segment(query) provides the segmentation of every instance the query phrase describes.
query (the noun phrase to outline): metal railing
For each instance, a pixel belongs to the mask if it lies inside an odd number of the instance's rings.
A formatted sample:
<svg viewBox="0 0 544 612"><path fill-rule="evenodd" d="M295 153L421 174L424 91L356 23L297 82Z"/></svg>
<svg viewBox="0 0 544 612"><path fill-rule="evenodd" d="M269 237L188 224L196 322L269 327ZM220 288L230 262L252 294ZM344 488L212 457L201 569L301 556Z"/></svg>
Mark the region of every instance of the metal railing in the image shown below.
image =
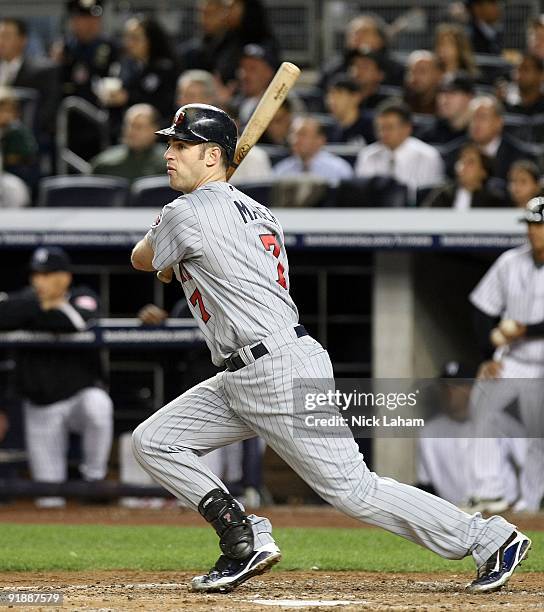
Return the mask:
<svg viewBox="0 0 544 612"><path fill-rule="evenodd" d="M56 136L57 148L57 174L67 174L70 168L84 174L90 172L90 164L70 148L69 119L72 114L82 116L88 121L96 125L100 139L101 149L105 149L109 144L109 113L97 107L82 98L75 96L69 96L63 100L60 105L57 117L57 132Z"/></svg>

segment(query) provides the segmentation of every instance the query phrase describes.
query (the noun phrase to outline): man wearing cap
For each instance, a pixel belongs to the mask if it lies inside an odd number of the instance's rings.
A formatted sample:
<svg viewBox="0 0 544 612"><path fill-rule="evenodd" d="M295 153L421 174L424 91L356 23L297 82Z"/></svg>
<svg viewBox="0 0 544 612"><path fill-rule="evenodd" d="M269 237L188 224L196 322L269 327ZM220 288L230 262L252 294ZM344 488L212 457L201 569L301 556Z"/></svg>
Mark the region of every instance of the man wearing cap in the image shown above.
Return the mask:
<svg viewBox="0 0 544 612"><path fill-rule="evenodd" d="M99 352L90 348L57 348L52 344L44 348L40 347L21 349L16 357L17 369L17 391L23 399L27 449L32 477L36 482L63 483L67 478L68 434L73 431L82 434L82 461L79 469L84 480L90 482L102 480L106 474L112 439L113 425L112 402L103 387L103 376ZM30 263L30 287L11 294L0 294L0 329L4 331L21 329L40 332L71 333L85 331L89 321L98 316L98 302L94 293L83 288L70 288L72 280L70 261L65 251L56 247L40 247L33 253ZM56 497L38 498L37 504L42 507L63 506L64 499Z"/></svg>
<svg viewBox="0 0 544 612"><path fill-rule="evenodd" d="M426 421L424 430L418 441L418 453L417 476L419 485L456 505L463 506L470 504L472 470L467 451L471 444L474 424L470 417L470 395L476 369L457 361L446 362L433 389L432 399L436 402L433 406L433 417ZM499 459L495 467L502 480L504 504L495 508L495 512L504 511L508 505L513 506L519 496L518 474L525 462L526 443L523 426L507 413L501 415L504 429L513 435L494 439Z"/></svg>
<svg viewBox="0 0 544 612"><path fill-rule="evenodd" d="M241 126L245 126L271 81L279 65L279 60L271 48L255 44L249 44L244 47L238 70L241 98L239 105L238 115Z"/></svg>
<svg viewBox="0 0 544 612"><path fill-rule="evenodd" d="M537 197L528 202L523 220L527 225L528 244L503 252L469 296L474 307L475 327L484 360L480 368L481 382L474 388L473 399L476 432L483 434L482 439L476 439L471 447L472 464L476 472L472 497L481 504L500 498L502 483L493 478L496 456L486 443L485 436L489 436L495 425L494 412L506 409L514 400L519 406L519 417L525 427L528 440L527 461L521 475L522 500L518 508L533 511L539 510L544 493L544 390L542 382L544 378L544 198Z"/></svg>
<svg viewBox="0 0 544 612"><path fill-rule="evenodd" d="M421 140L431 144L447 144L459 139L463 141L468 138L468 126L470 119L470 103L474 96L474 84L472 78L466 73L460 72L443 78L437 97L437 118L432 127L422 130L418 135Z"/></svg>
<svg viewBox="0 0 544 612"><path fill-rule="evenodd" d="M361 98L361 90L359 84L352 78L346 75L339 75L331 81L327 91L326 104L331 114L338 123L329 135L329 141L335 143L347 143L364 145L375 141L372 118L366 113L362 113L360 108Z"/></svg>

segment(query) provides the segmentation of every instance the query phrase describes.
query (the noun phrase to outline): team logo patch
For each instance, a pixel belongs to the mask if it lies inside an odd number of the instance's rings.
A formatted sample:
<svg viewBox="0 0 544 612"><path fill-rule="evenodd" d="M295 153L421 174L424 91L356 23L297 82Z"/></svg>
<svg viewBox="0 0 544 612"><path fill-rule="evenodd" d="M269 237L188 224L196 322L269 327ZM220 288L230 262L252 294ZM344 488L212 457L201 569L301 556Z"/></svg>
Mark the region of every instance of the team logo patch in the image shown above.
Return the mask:
<svg viewBox="0 0 544 612"><path fill-rule="evenodd" d="M98 308L97 300L93 297L89 295L82 295L74 298L74 305L82 309L90 311L94 311Z"/></svg>
<svg viewBox="0 0 544 612"><path fill-rule="evenodd" d="M153 223L151 227L154 228L158 226L162 220L162 213L160 213L157 217Z"/></svg>

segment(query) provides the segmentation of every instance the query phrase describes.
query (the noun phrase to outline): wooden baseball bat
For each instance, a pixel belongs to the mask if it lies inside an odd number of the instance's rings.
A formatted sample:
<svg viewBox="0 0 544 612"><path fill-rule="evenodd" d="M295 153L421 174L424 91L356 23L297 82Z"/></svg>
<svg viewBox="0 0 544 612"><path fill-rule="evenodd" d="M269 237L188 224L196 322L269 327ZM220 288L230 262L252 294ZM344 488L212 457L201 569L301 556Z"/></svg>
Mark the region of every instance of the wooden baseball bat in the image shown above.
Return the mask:
<svg viewBox="0 0 544 612"><path fill-rule="evenodd" d="M299 77L301 71L297 66L289 62L282 62L275 75L255 109L238 141L233 161L227 171L227 180L229 180L250 150L258 141ZM163 283L170 283L173 277L173 270L170 268L166 270L157 272L157 276Z"/></svg>

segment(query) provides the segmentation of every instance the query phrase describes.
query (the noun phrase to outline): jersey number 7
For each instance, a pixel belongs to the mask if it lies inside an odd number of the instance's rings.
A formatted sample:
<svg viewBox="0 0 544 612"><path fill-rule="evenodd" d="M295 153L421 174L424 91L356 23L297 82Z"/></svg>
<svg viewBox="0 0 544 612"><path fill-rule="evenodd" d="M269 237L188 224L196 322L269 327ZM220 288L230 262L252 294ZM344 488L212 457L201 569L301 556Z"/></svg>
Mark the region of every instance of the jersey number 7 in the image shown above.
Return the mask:
<svg viewBox="0 0 544 612"><path fill-rule="evenodd" d="M271 251L274 257L278 259L280 255L281 251L277 238L274 234L260 234L260 239L264 247L267 251ZM277 265L278 276L277 281L280 286L287 290L287 282L285 276L285 268L279 261Z"/></svg>

